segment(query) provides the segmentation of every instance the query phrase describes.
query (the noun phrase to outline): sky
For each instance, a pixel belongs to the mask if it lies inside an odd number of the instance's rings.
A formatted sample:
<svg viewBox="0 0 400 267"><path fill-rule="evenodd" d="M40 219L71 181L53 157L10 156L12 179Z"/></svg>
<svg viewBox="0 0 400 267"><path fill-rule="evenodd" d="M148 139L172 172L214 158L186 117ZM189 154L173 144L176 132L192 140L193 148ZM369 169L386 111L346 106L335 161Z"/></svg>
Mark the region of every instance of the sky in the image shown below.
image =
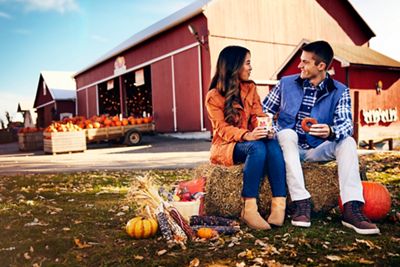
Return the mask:
<svg viewBox="0 0 400 267"><path fill-rule="evenodd" d="M195 1L193 0L120 0L116 1L108 0L0 0L0 119L5 120L5 112L9 111L13 120L22 120L22 115L16 112L19 102L34 102L40 72L45 70L62 71L79 71L136 33L176 11ZM400 36L399 32L400 24L400 17L397 13L400 9L400 0L350 0L351 3L374 32L377 37L371 38L370 47L399 61L400 61Z"/></svg>

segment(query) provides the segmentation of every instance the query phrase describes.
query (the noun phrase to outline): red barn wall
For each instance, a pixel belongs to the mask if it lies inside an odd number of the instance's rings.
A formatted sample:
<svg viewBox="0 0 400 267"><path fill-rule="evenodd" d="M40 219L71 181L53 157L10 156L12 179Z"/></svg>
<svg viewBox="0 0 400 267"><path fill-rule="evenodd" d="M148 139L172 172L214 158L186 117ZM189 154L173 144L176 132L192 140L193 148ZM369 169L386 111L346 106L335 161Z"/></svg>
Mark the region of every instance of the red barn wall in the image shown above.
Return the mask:
<svg viewBox="0 0 400 267"><path fill-rule="evenodd" d="M349 70L350 88L363 89L375 89L378 81L381 80L383 84L383 90L385 90L392 86L400 77L400 70L392 70L388 68L384 68L377 66L354 66L352 65Z"/></svg>
<svg viewBox="0 0 400 267"><path fill-rule="evenodd" d="M75 113L76 115L75 110L75 101L58 101L56 102L58 118L61 113L72 113L74 117Z"/></svg>
<svg viewBox="0 0 400 267"><path fill-rule="evenodd" d="M46 95L43 94L44 90L43 89L43 81L44 81L42 76L40 76L37 91L37 96L35 99L36 102L34 104L35 108L37 106L39 106L50 102L54 100L53 99L49 90L46 85Z"/></svg>
<svg viewBox="0 0 400 267"><path fill-rule="evenodd" d="M171 58L167 58L151 65L151 72L152 94L153 114L155 123L156 131L161 132L173 132L174 130L173 100L172 85L172 77Z"/></svg>
<svg viewBox="0 0 400 267"><path fill-rule="evenodd" d="M88 110L87 109L87 89L85 89L77 92L77 107L78 111L77 115L87 117Z"/></svg>
<svg viewBox="0 0 400 267"><path fill-rule="evenodd" d="M357 116L356 118L358 122L358 136L359 141L377 140L381 140L385 138L400 138L400 113L399 115L400 107L400 78L395 83L391 84L390 87L383 91L378 95L375 89L365 90L367 89L359 89L351 90L351 94L353 102L357 101L355 98L355 92L359 92L358 103L359 109L354 111L353 116ZM379 108L382 110L397 108L397 121L388 123L383 122L366 124L363 117L362 110L375 110Z"/></svg>
<svg viewBox="0 0 400 267"><path fill-rule="evenodd" d="M87 88L87 100L86 98L88 108L88 112L87 116L88 118L95 115L99 115L97 113L97 106L98 105L97 98L97 86L93 86L89 88Z"/></svg>
<svg viewBox="0 0 400 267"><path fill-rule="evenodd" d="M152 96L153 114L156 127L156 131L162 132L183 131L198 131L211 128L209 123L205 116L206 112L203 102L208 89L210 78L210 56L207 48L195 46L182 52L178 50L184 47L195 44L196 40L188 30L187 25L192 24L196 28L200 35L207 35L207 22L205 16L201 14L124 52L101 64L75 77L78 89L78 113L85 116L97 114L97 95L90 90L86 96L84 87L110 77L114 76L114 62L117 56L124 56L127 70L149 61L151 66ZM174 51L174 80L172 78L171 61L170 57L153 62L151 61ZM172 81L175 82L176 125L174 125L172 90ZM201 62L201 81L199 75L199 58ZM200 84L202 94L200 95ZM86 105L82 103L88 101Z"/></svg>
<svg viewBox="0 0 400 267"><path fill-rule="evenodd" d="M200 118L200 98L199 79L198 56L198 49L196 47L174 56L174 71L176 95L177 131L201 131Z"/></svg>

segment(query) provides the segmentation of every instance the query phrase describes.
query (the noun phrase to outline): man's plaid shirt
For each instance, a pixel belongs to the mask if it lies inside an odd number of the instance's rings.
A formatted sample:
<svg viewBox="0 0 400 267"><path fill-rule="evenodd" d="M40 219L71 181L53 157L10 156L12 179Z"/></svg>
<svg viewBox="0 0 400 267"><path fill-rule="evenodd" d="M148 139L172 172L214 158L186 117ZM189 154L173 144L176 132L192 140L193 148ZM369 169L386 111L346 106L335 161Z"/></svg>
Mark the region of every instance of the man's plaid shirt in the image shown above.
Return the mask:
<svg viewBox="0 0 400 267"><path fill-rule="evenodd" d="M301 127L301 122L303 118L310 116L311 110L318 98L320 96L327 92L327 80L331 78L328 73L327 76L319 85L315 87L306 79L303 84L304 95L301 106L297 115L295 129L299 137L299 146L305 149L309 148L309 146L306 142L306 134ZM347 87L341 97L334 111L333 125L330 125L333 131L335 137L332 139L338 141L352 135L353 130L353 126L351 110L351 100L349 90ZM280 83L279 82L263 101L263 112L275 114L279 112L281 99ZM281 130L278 125L274 125L275 131L277 132Z"/></svg>

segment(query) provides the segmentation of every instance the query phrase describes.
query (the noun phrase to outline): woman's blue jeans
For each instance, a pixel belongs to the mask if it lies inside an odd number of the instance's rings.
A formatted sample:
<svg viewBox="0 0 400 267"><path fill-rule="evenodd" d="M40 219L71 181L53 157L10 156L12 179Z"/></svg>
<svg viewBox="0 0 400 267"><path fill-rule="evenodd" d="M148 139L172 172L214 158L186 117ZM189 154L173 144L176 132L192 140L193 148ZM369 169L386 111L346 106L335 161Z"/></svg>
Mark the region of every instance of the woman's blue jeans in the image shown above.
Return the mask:
<svg viewBox="0 0 400 267"><path fill-rule="evenodd" d="M267 174L273 197L286 197L286 176L284 158L278 141L274 139L260 139L262 140L240 142L235 145L233 156L234 163L244 163L243 176L243 182L242 197L254 198L258 198L260 185L266 173Z"/></svg>

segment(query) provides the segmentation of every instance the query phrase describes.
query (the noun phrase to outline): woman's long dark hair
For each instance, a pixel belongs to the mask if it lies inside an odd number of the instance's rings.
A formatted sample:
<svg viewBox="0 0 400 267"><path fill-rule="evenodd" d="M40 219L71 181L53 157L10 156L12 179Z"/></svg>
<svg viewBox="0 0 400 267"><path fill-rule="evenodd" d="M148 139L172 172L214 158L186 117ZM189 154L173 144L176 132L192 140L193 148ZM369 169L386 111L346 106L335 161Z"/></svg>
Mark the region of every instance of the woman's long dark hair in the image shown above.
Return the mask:
<svg viewBox="0 0 400 267"><path fill-rule="evenodd" d="M235 103L241 103L240 96L240 84L239 73L244 63L246 56L250 51L244 47L236 46L228 46L221 51L218 58L215 75L212 79L209 90L216 88L221 95L225 97L224 112L225 121L230 124L237 126L239 123L241 118L240 111L232 106Z"/></svg>

